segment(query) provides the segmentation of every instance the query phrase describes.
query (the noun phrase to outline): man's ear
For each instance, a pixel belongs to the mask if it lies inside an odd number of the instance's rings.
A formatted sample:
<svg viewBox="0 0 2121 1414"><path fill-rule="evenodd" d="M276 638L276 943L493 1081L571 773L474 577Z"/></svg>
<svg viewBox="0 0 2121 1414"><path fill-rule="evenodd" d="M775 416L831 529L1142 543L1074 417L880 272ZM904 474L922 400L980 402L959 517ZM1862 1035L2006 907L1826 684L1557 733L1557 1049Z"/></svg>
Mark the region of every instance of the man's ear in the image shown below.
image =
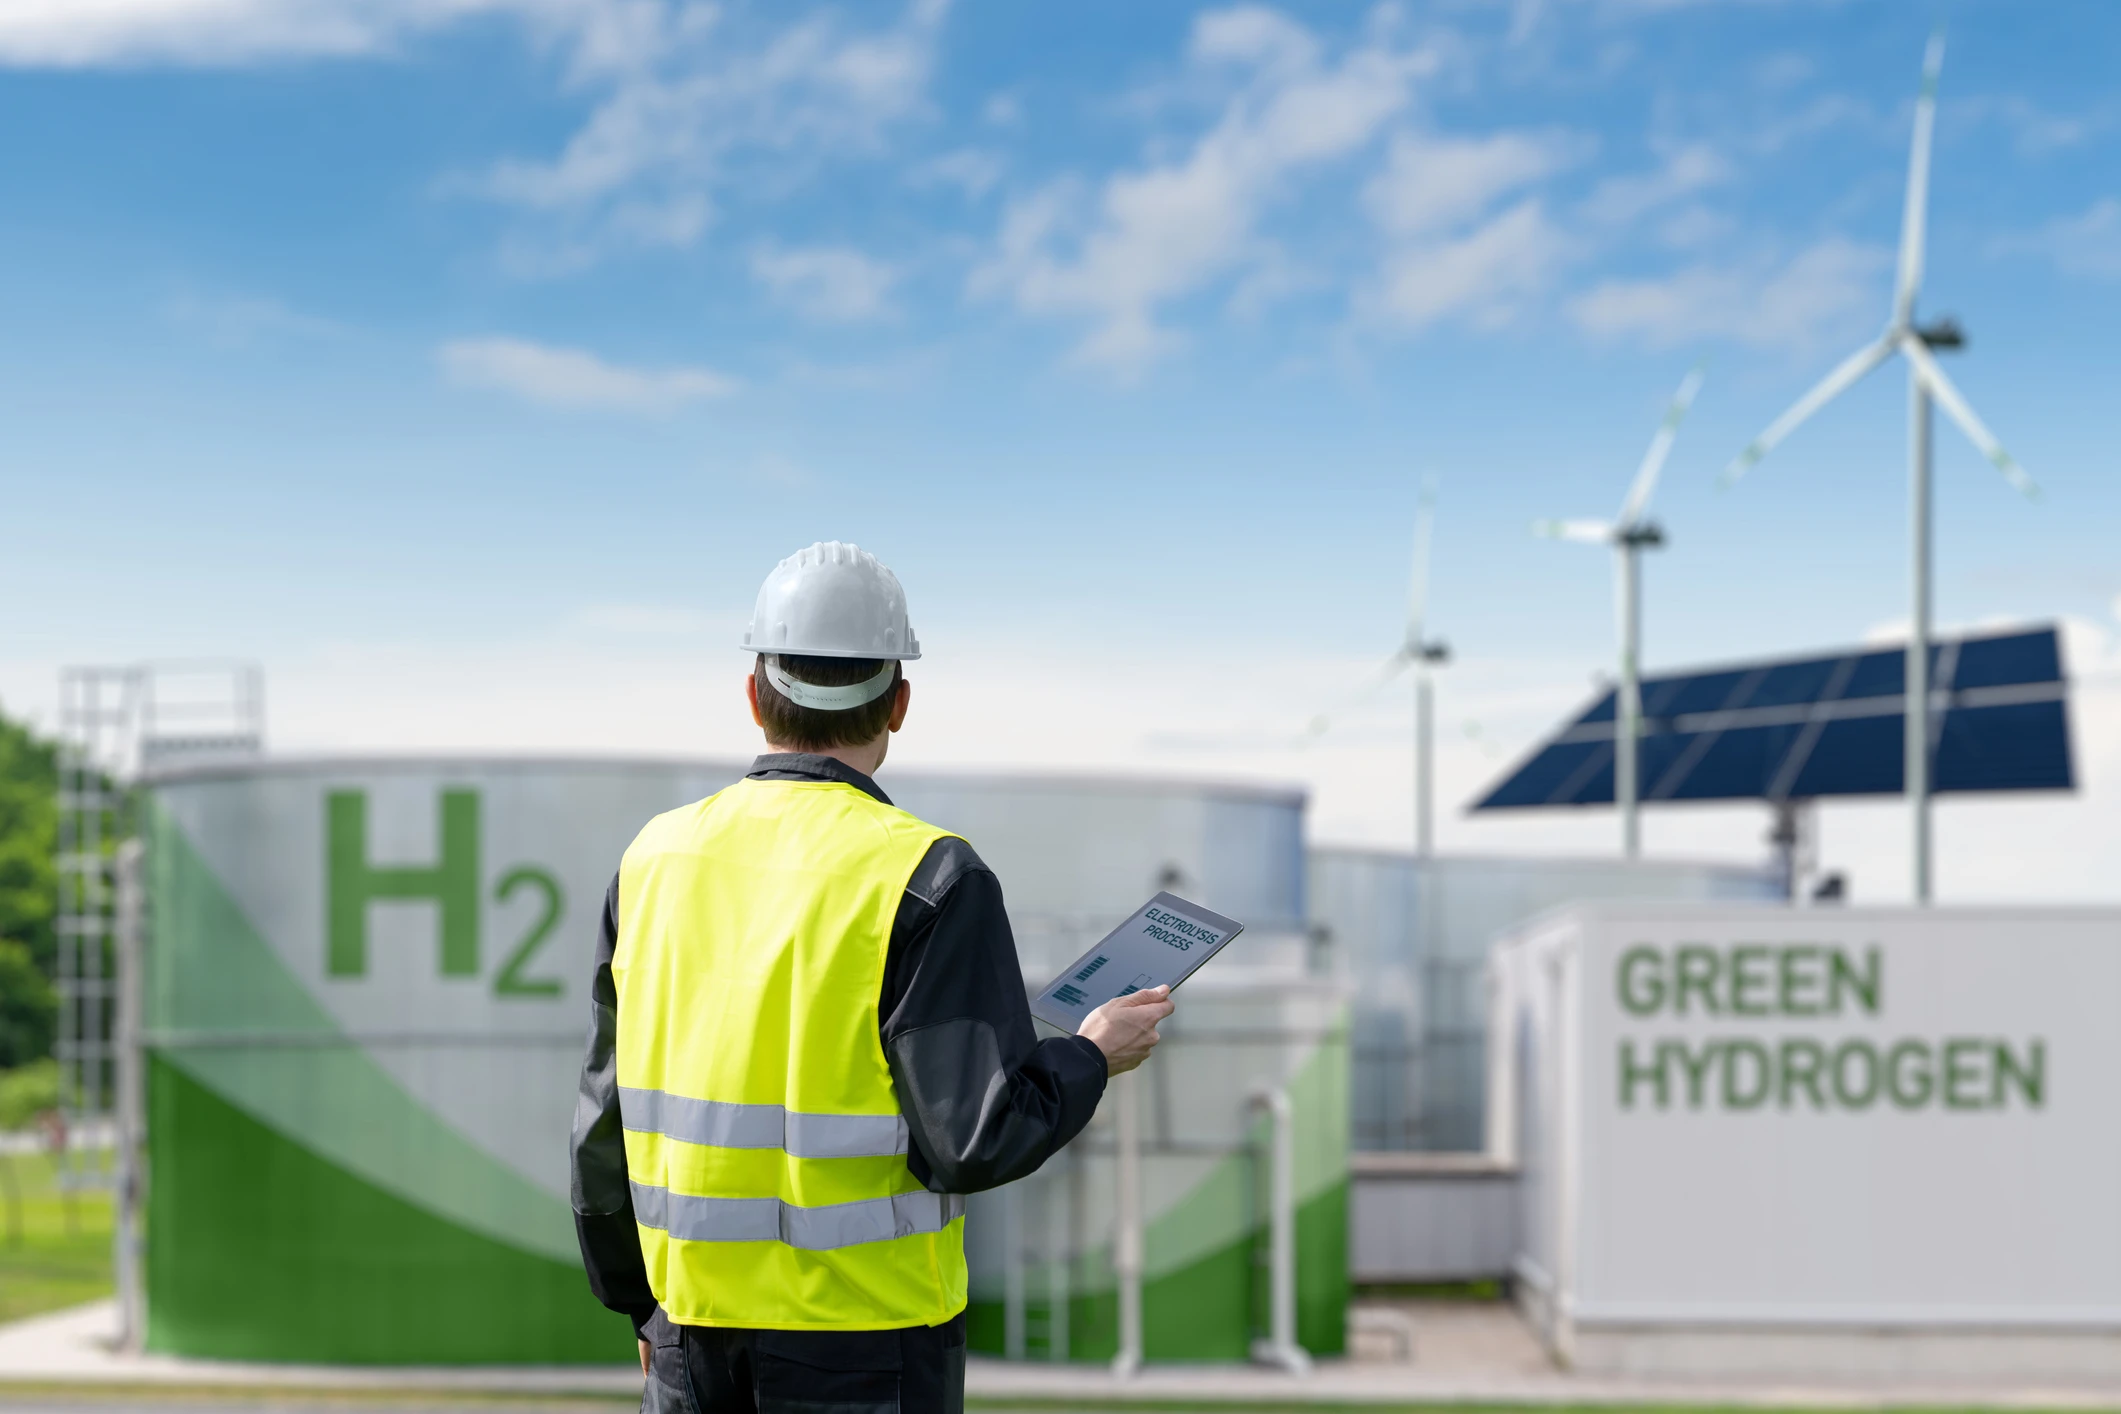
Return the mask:
<svg viewBox="0 0 2121 1414"><path fill-rule="evenodd" d="M902 677L896 688L896 699L887 725L889 732L896 733L901 729L909 710L911 690L909 681Z"/></svg>
<svg viewBox="0 0 2121 1414"><path fill-rule="evenodd" d="M758 702L757 680L755 673L745 677L745 691L754 723L763 730L765 726Z"/></svg>

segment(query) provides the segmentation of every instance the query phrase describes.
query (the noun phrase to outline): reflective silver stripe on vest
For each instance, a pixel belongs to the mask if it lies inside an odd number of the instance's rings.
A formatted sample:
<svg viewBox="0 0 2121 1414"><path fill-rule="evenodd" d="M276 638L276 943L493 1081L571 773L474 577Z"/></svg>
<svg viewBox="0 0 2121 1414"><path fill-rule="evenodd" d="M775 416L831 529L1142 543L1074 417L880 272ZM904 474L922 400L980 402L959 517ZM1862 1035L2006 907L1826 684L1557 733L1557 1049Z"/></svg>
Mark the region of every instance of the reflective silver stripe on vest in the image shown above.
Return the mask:
<svg viewBox="0 0 2121 1414"><path fill-rule="evenodd" d="M921 1191L818 1207L799 1207L775 1198L721 1198L674 1194L664 1188L634 1181L630 1184L637 1223L664 1231L674 1239L704 1242L778 1241L805 1250L823 1251L920 1234L938 1233L965 1212L965 1197Z"/></svg>
<svg viewBox="0 0 2121 1414"><path fill-rule="evenodd" d="M836 1115L789 1111L780 1106L706 1101L656 1090L619 1087L619 1098L624 1129L658 1134L684 1142L725 1148L779 1149L802 1159L902 1155L909 1151L909 1129L903 1115Z"/></svg>

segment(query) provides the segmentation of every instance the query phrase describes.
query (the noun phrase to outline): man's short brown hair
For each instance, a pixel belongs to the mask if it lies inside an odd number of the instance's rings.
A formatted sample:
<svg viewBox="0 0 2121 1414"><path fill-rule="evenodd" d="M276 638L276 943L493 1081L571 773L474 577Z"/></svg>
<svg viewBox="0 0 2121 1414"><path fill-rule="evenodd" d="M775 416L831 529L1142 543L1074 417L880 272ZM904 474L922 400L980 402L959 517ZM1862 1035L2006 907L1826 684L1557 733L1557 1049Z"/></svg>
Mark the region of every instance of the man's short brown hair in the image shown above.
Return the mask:
<svg viewBox="0 0 2121 1414"><path fill-rule="evenodd" d="M867 744L885 732L898 697L898 685L903 679L903 665L893 663L892 686L872 701L853 708L830 711L796 705L775 688L764 670L766 655L759 655L754 671L760 715L769 741L807 752ZM887 660L776 654L779 670L796 681L822 686L847 686L871 679L884 669Z"/></svg>

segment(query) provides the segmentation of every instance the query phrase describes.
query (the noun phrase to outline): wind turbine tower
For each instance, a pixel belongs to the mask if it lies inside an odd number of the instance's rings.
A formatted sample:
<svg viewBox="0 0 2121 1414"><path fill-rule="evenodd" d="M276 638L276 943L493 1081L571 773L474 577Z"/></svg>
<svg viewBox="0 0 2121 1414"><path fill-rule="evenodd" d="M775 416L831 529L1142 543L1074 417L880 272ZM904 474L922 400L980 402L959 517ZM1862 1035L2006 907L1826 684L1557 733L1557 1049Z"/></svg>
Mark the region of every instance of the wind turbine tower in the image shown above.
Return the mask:
<svg viewBox="0 0 2121 1414"><path fill-rule="evenodd" d="M1425 480L1417 511L1406 627L1401 648L1386 664L1385 680L1411 664L1415 672L1415 849L1417 857L1425 859L1433 855L1433 698L1432 669L1449 662L1450 652L1447 642L1426 637L1425 618L1435 500L1434 482Z"/></svg>
<svg viewBox="0 0 2121 1414"><path fill-rule="evenodd" d="M1965 338L1956 323L1944 317L1926 326L1916 323L1915 308L1923 275L1926 213L1937 85L1945 45L1941 29L1929 39L1915 116L1894 299L1887 325L1878 338L1847 358L1770 425L1724 470L1723 483L1731 484L1813 414L1896 354L1906 360L1909 392L1909 486L1911 625L1905 668L1905 787L1911 811L1912 893L1918 905L1932 898L1930 758L1935 748L1929 675L1932 620L1932 404L1936 403L2014 488L2029 497L2038 496L2035 483L1993 436L1938 365L1931 351L1962 348Z"/></svg>
<svg viewBox="0 0 2121 1414"><path fill-rule="evenodd" d="M1433 669L1450 661L1449 644L1426 636L1425 616L1435 499L1434 480L1424 480L1416 517L1407 614L1400 647L1387 659L1353 698L1359 702L1383 688L1409 667L1415 669L1414 778L1415 849L1418 857L1426 859L1433 854ZM1331 714L1314 717L1305 736L1313 740L1330 728Z"/></svg>
<svg viewBox="0 0 2121 1414"><path fill-rule="evenodd" d="M1575 520L1535 522L1534 533L1565 540L1611 546L1614 553L1619 675L1615 705L1614 793L1621 821L1623 855L1630 860L1640 857L1638 746L1641 732L1640 671L1641 604L1640 557L1643 550L1663 547L1664 533L1661 525L1648 517L1648 505L1682 422L1703 380L1703 369L1697 365L1680 384L1649 446L1619 512L1612 521Z"/></svg>

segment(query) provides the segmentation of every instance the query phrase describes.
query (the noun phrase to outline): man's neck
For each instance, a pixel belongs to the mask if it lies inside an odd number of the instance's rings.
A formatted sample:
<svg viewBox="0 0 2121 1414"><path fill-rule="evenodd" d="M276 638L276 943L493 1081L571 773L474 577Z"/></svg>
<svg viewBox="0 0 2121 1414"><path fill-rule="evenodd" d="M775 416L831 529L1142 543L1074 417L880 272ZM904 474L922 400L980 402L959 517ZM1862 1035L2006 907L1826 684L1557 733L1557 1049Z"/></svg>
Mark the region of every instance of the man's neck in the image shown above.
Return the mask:
<svg viewBox="0 0 2121 1414"><path fill-rule="evenodd" d="M838 746L820 749L797 747L768 739L766 745L769 752L821 756L835 760L872 779L885 759L888 738L885 734L877 742L854 746Z"/></svg>

